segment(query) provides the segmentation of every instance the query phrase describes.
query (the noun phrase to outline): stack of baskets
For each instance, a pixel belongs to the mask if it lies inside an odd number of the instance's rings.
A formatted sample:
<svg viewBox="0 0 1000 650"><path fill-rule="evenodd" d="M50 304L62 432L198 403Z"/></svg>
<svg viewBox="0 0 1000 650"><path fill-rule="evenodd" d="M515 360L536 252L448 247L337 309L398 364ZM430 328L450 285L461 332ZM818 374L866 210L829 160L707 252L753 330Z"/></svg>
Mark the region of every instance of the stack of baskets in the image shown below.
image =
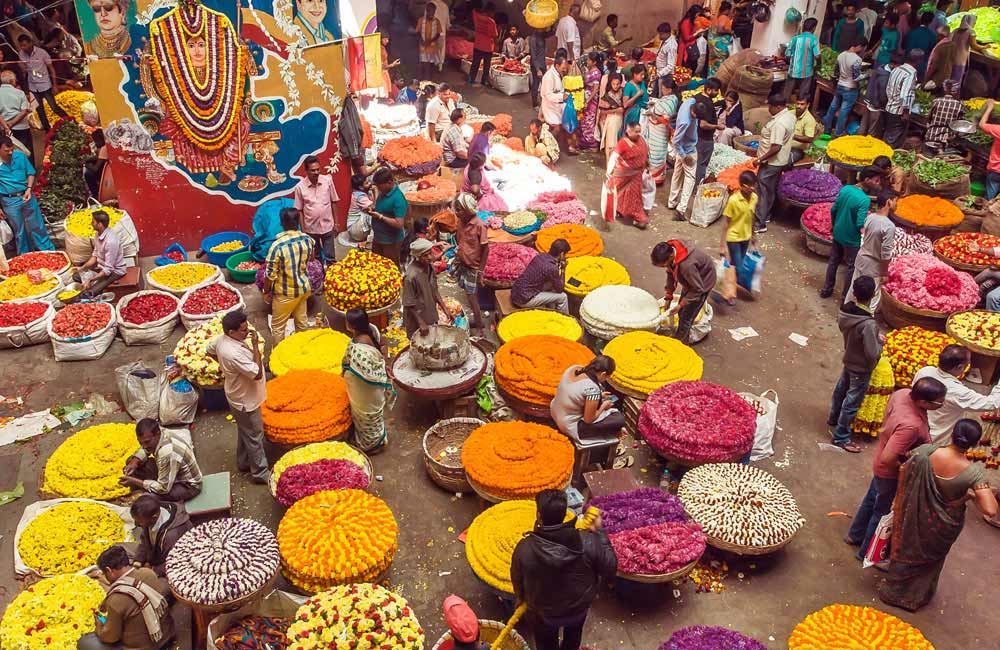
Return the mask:
<svg viewBox="0 0 1000 650"><path fill-rule="evenodd" d="M456 493L465 493L473 491L461 462L462 445L473 431L486 423L480 419L464 417L457 417L440 421L428 429L423 436L423 453L425 467L432 481L443 489Z"/></svg>

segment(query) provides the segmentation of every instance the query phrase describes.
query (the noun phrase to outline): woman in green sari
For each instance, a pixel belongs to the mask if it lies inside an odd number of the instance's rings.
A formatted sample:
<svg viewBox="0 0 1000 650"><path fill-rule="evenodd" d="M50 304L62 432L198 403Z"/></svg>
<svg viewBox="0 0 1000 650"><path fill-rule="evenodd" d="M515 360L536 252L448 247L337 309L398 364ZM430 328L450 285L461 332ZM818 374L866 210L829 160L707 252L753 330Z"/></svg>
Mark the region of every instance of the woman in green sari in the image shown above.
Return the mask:
<svg viewBox="0 0 1000 650"><path fill-rule="evenodd" d="M391 407L395 397L395 391L387 374L386 361L381 348L381 342L379 330L370 324L367 313L361 309L350 309L346 315L347 327L353 339L346 349L342 364L344 377L347 387L354 428L355 441L358 447L369 454L383 451L387 443L387 431L385 423L385 410Z"/></svg>
<svg viewBox="0 0 1000 650"><path fill-rule="evenodd" d="M987 520L997 514L997 501L986 479L983 466L966 459L966 450L979 444L982 433L980 423L970 419L961 419L953 428L950 445L930 444L916 448L901 469L899 486L893 506L893 524L890 562L887 578L878 592L882 602L914 612L928 603L933 596L947 555L963 528L967 501L972 500Z"/></svg>

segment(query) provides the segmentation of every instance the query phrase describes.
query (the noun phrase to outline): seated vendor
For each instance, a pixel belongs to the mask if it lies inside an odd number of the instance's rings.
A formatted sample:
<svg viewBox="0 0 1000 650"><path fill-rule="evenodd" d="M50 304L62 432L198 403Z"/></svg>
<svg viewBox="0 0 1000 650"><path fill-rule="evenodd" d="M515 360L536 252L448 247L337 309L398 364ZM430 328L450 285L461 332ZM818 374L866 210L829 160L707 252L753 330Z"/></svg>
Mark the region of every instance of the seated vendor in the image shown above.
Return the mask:
<svg viewBox="0 0 1000 650"><path fill-rule="evenodd" d="M873 161L872 166L882 172L881 183L882 189L891 189L901 196L906 194L907 179L908 175L906 171L899 166L893 164L891 159L887 156L877 156Z"/></svg>
<svg viewBox="0 0 1000 650"><path fill-rule="evenodd" d="M464 599L454 595L450 595L443 602L444 617L452 638L444 641L441 645L437 646L438 650L489 650L490 645L480 641L479 621L477 616Z"/></svg>
<svg viewBox="0 0 1000 650"><path fill-rule="evenodd" d="M92 213L92 226L97 234L94 240L94 251L92 256L82 265L74 276L75 281L82 282L84 296L90 297L99 295L110 285L125 275L126 269L122 244L118 236L110 227L110 218L106 211L97 210Z"/></svg>
<svg viewBox="0 0 1000 650"><path fill-rule="evenodd" d="M110 585L106 597L94 613L95 631L83 635L77 643L78 650L156 650L172 645L175 638L174 622L170 614L167 597L170 592L165 583L150 568L136 568L131 565L126 550L117 544L103 551L97 561L97 565Z"/></svg>
<svg viewBox="0 0 1000 650"><path fill-rule="evenodd" d="M202 474L195 458L190 438L181 430L162 430L155 419L146 418L139 421L136 426L137 438L141 446L127 461L119 483L134 489L143 490L156 495L163 501L173 502L190 500L199 494L202 488Z"/></svg>
<svg viewBox="0 0 1000 650"><path fill-rule="evenodd" d="M550 414L560 431L574 440L583 442L617 437L624 430L625 424L624 416L614 405L605 389L605 383L615 369L615 362L610 356L598 355L585 366L573 365L564 371L550 405Z"/></svg>
<svg viewBox="0 0 1000 650"><path fill-rule="evenodd" d="M131 504L130 513L136 525L138 546L134 559L137 562L152 569L160 577L165 577L165 561L170 551L182 535L194 526L183 504L179 502L161 502L159 498L151 494L142 494Z"/></svg>
<svg viewBox="0 0 1000 650"><path fill-rule="evenodd" d="M556 239L551 245L549 251L535 256L513 284L511 292L511 300L514 306L520 308L545 308L554 309L564 314L569 314L568 297L564 289L566 260L570 247L565 239Z"/></svg>
<svg viewBox="0 0 1000 650"><path fill-rule="evenodd" d="M804 158L806 151L816 138L817 134L817 121L809 111L809 97L798 97L795 103L796 122L791 147L791 162L795 163Z"/></svg>
<svg viewBox="0 0 1000 650"><path fill-rule="evenodd" d="M525 139L524 145L527 153L540 159L547 165L551 165L558 161L560 153L560 148L556 139L552 134L548 125L535 118L529 124L529 134Z"/></svg>

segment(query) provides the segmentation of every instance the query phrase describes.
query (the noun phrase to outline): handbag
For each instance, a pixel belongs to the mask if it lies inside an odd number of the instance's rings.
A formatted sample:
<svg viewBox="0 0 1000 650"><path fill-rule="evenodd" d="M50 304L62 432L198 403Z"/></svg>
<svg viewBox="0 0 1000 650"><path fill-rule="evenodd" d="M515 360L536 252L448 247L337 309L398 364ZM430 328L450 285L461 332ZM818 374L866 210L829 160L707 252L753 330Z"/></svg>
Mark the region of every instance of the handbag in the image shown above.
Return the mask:
<svg viewBox="0 0 1000 650"><path fill-rule="evenodd" d="M0 245L5 246L15 239L13 232L6 220L0 220Z"/></svg>

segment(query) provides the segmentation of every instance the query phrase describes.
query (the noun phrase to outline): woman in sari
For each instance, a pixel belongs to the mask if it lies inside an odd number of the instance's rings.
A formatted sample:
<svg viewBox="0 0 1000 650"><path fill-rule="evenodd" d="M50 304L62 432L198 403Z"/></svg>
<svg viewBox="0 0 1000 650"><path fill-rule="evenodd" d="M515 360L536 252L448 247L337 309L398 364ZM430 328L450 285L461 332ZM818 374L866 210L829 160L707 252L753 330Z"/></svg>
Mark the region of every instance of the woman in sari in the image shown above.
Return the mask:
<svg viewBox="0 0 1000 650"><path fill-rule="evenodd" d="M899 486L893 505L893 523L890 561L887 580L879 589L879 597L885 603L914 612L928 603L933 596L947 555L963 528L967 501L972 499L987 521L996 515L998 506L982 465L970 462L966 457L966 450L979 444L982 433L980 423L970 419L961 419L954 426L949 444L945 446L930 444L916 448L901 469Z"/></svg>
<svg viewBox="0 0 1000 650"><path fill-rule="evenodd" d="M719 5L718 15L708 33L708 52L709 58L707 72L707 76L714 76L721 64L729 55L734 42L733 31L732 6L731 2L725 0Z"/></svg>
<svg viewBox="0 0 1000 650"><path fill-rule="evenodd" d="M600 145L605 150L606 160L609 160L617 144L618 134L622 129L624 111L622 86L623 80L622 75L615 72L609 75L607 91L601 96L599 104L600 113L598 119L598 123L600 130Z"/></svg>
<svg viewBox="0 0 1000 650"><path fill-rule="evenodd" d="M660 86L659 97L651 100L647 109L643 114L642 127L642 135L649 148L649 165L653 179L658 186L666 180L666 172L667 160L673 158L670 154L670 138L672 134L671 122L676 116L680 103L679 98L675 92L675 85L671 77L662 77L659 82Z"/></svg>
<svg viewBox="0 0 1000 650"><path fill-rule="evenodd" d="M378 329L370 324L367 313L361 309L351 309L346 314L347 327L353 338L346 349L342 363L342 374L347 387L354 429L355 442L360 449L370 454L383 451L387 443L387 431L384 418L385 410L391 407L395 397L395 391L388 376Z"/></svg>
<svg viewBox="0 0 1000 650"><path fill-rule="evenodd" d="M578 149L585 150L593 150L599 147L597 120L600 96L599 92L602 75L601 67L603 55L592 51L587 56L588 68L583 78L585 103L579 125Z"/></svg>
<svg viewBox="0 0 1000 650"><path fill-rule="evenodd" d="M648 105L649 99L648 93L645 81L645 76L646 72L643 66L633 66L631 70L631 79L625 86L623 93L624 101L623 106L625 110L624 122L627 124L633 122L639 123L642 113Z"/></svg>
<svg viewBox="0 0 1000 650"><path fill-rule="evenodd" d="M380 90L380 96L392 99L396 96L392 82L390 70L400 65L400 59L391 60L389 56L389 52L388 48L390 39L388 35L384 34L381 37L382 81L382 86Z"/></svg>
<svg viewBox="0 0 1000 650"><path fill-rule="evenodd" d="M500 211L507 212L509 208L503 198L494 191L484 171L487 157L481 152L470 155L468 164L463 175L462 192L467 192L476 196L479 210L494 212Z"/></svg>
<svg viewBox="0 0 1000 650"><path fill-rule="evenodd" d="M602 193L602 204L605 221L610 224L619 216L627 224L644 231L648 225L648 219L643 202L643 174L649 167L649 149L641 134L641 127L637 121L626 122L625 135L618 142L608 162L606 178Z"/></svg>

